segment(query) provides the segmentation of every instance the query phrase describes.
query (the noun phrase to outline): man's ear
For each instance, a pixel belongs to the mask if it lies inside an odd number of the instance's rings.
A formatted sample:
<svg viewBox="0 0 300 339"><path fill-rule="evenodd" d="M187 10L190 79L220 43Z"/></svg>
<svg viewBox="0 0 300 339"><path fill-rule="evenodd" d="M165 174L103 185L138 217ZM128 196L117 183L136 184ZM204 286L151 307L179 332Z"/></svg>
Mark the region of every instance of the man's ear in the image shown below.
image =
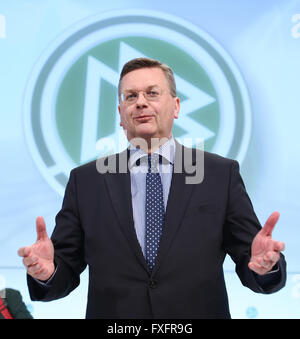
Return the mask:
<svg viewBox="0 0 300 339"><path fill-rule="evenodd" d="M118 110L120 117L120 126L123 126L121 114L120 107L120 105L118 105Z"/></svg>
<svg viewBox="0 0 300 339"><path fill-rule="evenodd" d="M180 108L180 100L177 96L176 98L174 98L175 103L174 110L174 118L177 119L178 119Z"/></svg>

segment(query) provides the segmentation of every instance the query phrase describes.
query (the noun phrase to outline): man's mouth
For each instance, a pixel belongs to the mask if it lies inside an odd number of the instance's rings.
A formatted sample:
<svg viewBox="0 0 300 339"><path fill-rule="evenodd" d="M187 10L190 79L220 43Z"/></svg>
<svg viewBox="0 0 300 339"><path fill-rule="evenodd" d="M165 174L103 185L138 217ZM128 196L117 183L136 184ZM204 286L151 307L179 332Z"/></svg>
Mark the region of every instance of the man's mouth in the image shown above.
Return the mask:
<svg viewBox="0 0 300 339"><path fill-rule="evenodd" d="M140 122L145 122L149 120L155 116L152 115L141 115L134 118L134 119Z"/></svg>

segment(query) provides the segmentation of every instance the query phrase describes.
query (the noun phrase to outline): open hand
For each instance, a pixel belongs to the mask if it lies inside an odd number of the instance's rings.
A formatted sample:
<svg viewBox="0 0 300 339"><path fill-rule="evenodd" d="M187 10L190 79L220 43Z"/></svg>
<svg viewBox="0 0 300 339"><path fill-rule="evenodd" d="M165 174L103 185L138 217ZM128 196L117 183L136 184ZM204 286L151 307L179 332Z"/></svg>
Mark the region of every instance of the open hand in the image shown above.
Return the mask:
<svg viewBox="0 0 300 339"><path fill-rule="evenodd" d="M255 272L260 275L265 274L271 270L275 264L279 261L280 257L280 251L284 251L285 245L283 242L272 240L272 232L279 218L279 212L273 212L266 222L263 228L261 229L253 240L251 248L251 258L248 267Z"/></svg>
<svg viewBox="0 0 300 339"><path fill-rule="evenodd" d="M53 274L55 269L54 262L54 248L51 240L48 236L46 230L46 226L43 217L37 217L36 221L37 241L32 245L27 247L23 247L18 250L18 255L23 257L23 263L27 270L27 273L36 279L44 281L49 279Z"/></svg>

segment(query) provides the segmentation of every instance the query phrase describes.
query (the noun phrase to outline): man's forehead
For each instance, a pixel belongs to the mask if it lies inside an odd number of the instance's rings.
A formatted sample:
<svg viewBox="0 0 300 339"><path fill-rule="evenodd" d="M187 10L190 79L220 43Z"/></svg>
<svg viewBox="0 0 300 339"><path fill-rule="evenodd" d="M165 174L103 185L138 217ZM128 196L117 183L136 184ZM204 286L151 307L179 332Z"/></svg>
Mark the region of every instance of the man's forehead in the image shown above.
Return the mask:
<svg viewBox="0 0 300 339"><path fill-rule="evenodd" d="M141 86L146 87L167 85L167 82L164 73L160 68L154 67L152 68L145 68L134 70L128 73L123 77L122 82L122 87L128 89L134 89Z"/></svg>

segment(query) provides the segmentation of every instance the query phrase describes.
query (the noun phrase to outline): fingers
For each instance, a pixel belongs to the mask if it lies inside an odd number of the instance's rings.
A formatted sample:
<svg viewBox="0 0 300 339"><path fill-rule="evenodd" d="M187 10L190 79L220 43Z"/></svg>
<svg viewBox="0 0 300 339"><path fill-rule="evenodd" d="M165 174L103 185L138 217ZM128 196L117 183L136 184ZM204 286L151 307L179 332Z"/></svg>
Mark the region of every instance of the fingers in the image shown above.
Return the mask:
<svg viewBox="0 0 300 339"><path fill-rule="evenodd" d="M271 236L272 234L272 232L278 220L280 215L279 212L273 212L267 220L264 226L261 231L261 234L267 236Z"/></svg>
<svg viewBox="0 0 300 339"><path fill-rule="evenodd" d="M269 251L262 257L258 257L254 258L249 262L248 267L255 272L259 274L264 274L270 271L280 259L280 253L276 251Z"/></svg>
<svg viewBox="0 0 300 339"><path fill-rule="evenodd" d="M23 257L23 263L26 268L27 269L32 266L34 266L38 263L39 259L38 256L35 255L31 253L31 251L30 247L22 247L24 248L20 248L18 251L19 256Z"/></svg>
<svg viewBox="0 0 300 339"><path fill-rule="evenodd" d="M250 269L256 273L261 275L266 273L265 270L267 270L255 262L252 262L252 261L248 263L248 265L249 269Z"/></svg>
<svg viewBox="0 0 300 339"><path fill-rule="evenodd" d="M37 264L39 259L38 257L34 255L31 255L23 258L23 263L25 267L27 267L32 266Z"/></svg>
<svg viewBox="0 0 300 339"><path fill-rule="evenodd" d="M43 217L37 217L36 222L37 240L43 240L48 238L48 235L46 231L46 225ZM23 247L18 250L18 255L22 257L25 257L29 255L31 250L31 247L33 246L26 246L28 247Z"/></svg>
<svg viewBox="0 0 300 339"><path fill-rule="evenodd" d="M23 247L18 250L18 255L22 257L23 257L23 263L28 273L32 275L40 269L38 262L39 258L31 253L31 249L30 246L28 247Z"/></svg>
<svg viewBox="0 0 300 339"><path fill-rule="evenodd" d="M37 279L42 280L47 280L50 275L51 274L47 274L47 271L42 262L38 256L32 253L31 247L27 247L23 247L18 250L18 255L22 257L23 257L23 263L26 269L28 274Z"/></svg>
<svg viewBox="0 0 300 339"><path fill-rule="evenodd" d="M276 262L271 261L263 259L262 257L260 260L258 260L257 264L262 268L266 270L266 272L270 271L275 264Z"/></svg>
<svg viewBox="0 0 300 339"><path fill-rule="evenodd" d="M43 217L39 216L38 218L37 216L36 222L37 240L42 240L48 238L48 235L46 229L46 225Z"/></svg>
<svg viewBox="0 0 300 339"><path fill-rule="evenodd" d="M27 273L33 277L39 279L40 279L40 275L42 271L42 269L40 265L38 264L34 264L34 265L27 267Z"/></svg>
<svg viewBox="0 0 300 339"><path fill-rule="evenodd" d="M279 252L271 251L267 252L266 254L263 258L262 257L259 263L260 265L266 268L271 268L279 261L280 257L280 256Z"/></svg>
<svg viewBox="0 0 300 339"><path fill-rule="evenodd" d="M263 275L269 272L273 268L274 264L273 265L265 263L262 261L261 260L262 265L261 265L256 262L251 261L251 262L248 263L248 266L251 270L260 275Z"/></svg>
<svg viewBox="0 0 300 339"><path fill-rule="evenodd" d="M21 257L25 257L29 255L30 251L30 247L23 247L18 250L18 255Z"/></svg>
<svg viewBox="0 0 300 339"><path fill-rule="evenodd" d="M274 245L274 250L280 252L280 251L284 251L285 248L285 244L283 242L277 241L276 241Z"/></svg>
<svg viewBox="0 0 300 339"><path fill-rule="evenodd" d="M47 267L38 261L37 262L33 262L33 264L26 266L27 272L29 275L36 279L41 280L48 280L51 275L51 273L48 273L47 268Z"/></svg>
<svg viewBox="0 0 300 339"><path fill-rule="evenodd" d="M54 262L54 250L53 245L47 234L46 229L46 225L43 217L38 217L36 220L37 242L31 246L23 247L18 250L18 255L23 257L23 263L26 269L28 274L37 279L46 281L53 273L55 269Z"/></svg>

